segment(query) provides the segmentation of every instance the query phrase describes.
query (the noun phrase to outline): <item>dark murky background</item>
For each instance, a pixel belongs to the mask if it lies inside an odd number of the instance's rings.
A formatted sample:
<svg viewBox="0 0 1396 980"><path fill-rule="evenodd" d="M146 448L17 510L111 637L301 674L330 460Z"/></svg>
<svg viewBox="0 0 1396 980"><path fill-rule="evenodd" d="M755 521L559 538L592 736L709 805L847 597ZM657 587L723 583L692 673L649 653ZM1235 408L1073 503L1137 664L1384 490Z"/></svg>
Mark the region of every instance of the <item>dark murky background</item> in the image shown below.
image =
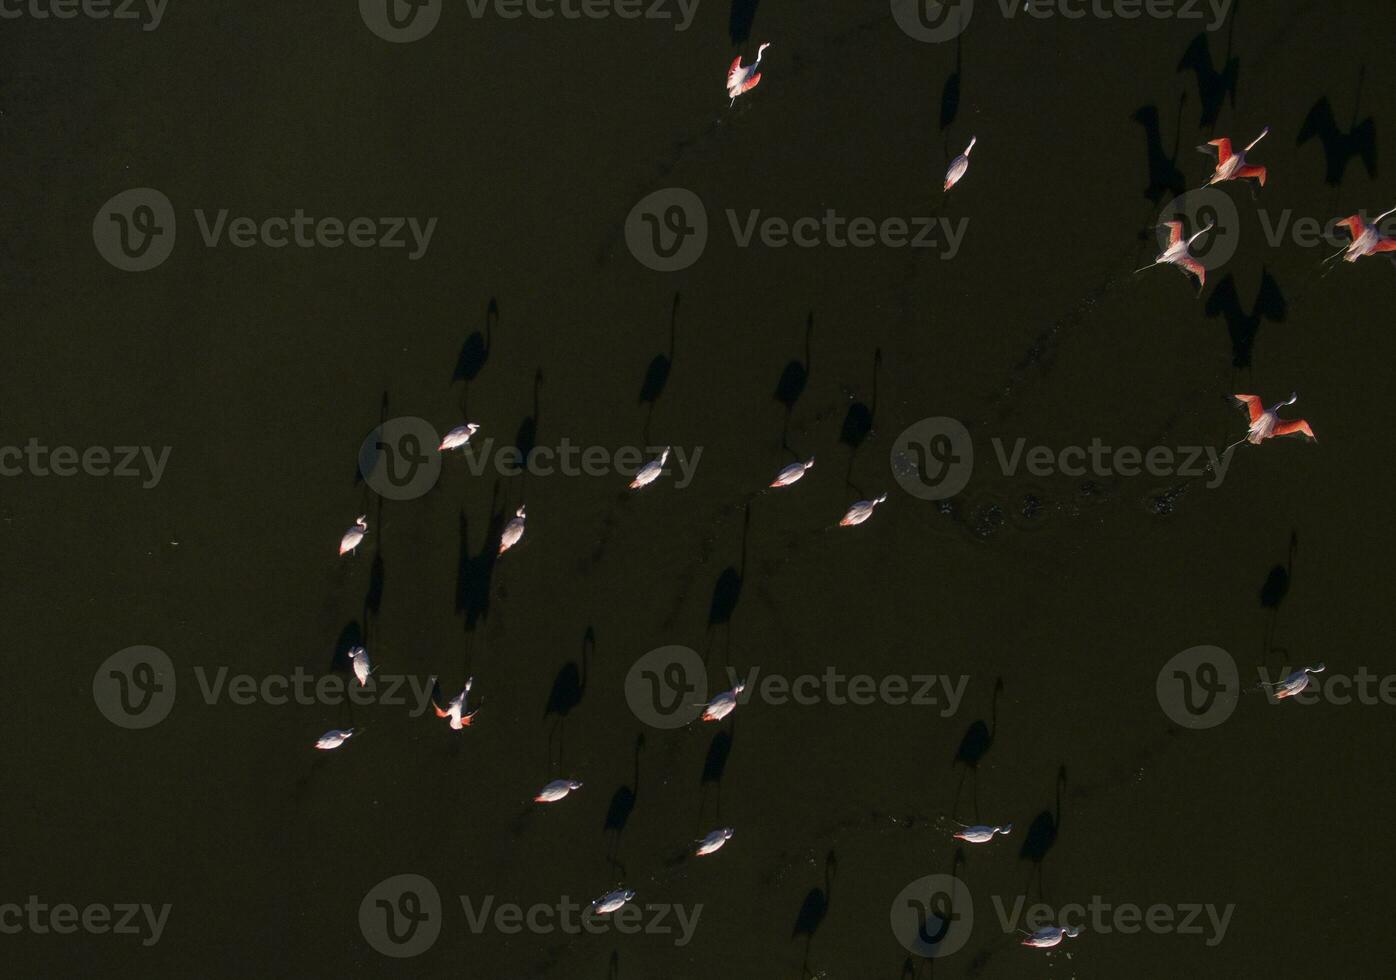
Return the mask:
<svg viewBox="0 0 1396 980"><path fill-rule="evenodd" d="M959 45L912 41L879 3L702 2L690 31L651 21L476 20L452 3L429 38L389 45L368 31L353 3L175 3L157 31L91 19L0 21L0 200L6 356L0 369L0 444L173 447L162 481L18 475L2 480L5 633L3 901L172 903L164 937L6 934L0 948L17 975L206 976L751 977L1371 975L1388 967L1392 705L1272 705L1250 693L1221 727L1184 732L1160 710L1154 680L1170 656L1200 643L1230 650L1246 681L1295 661L1389 674L1387 386L1394 270L1378 257L1320 276L1329 247L1267 246L1256 207L1323 220L1393 206L1388 7L1374 2L1244 2L1199 51L1203 21L1010 19L984 1ZM474 476L455 458L425 497L385 502L355 476L358 445L381 418L422 416L443 430L461 419L467 413L503 443L532 418L538 444L702 446L695 483L623 498L624 478ZM623 679L638 655L668 643L706 651L710 671L969 675L962 707L745 705L730 719L726 766L706 765L718 725L659 732L628 709ZM1322 441L1244 447L1218 489L1199 479L1004 477L991 462L991 436L1037 444L1226 445L1245 431L1226 394L1292 392ZM357 630L383 672L474 679L483 713L464 735L398 707L204 704L193 670L325 674ZM1129 273L1152 258L1159 209L1210 169L1195 145L1224 134L1246 143L1266 124L1267 188L1225 185L1241 216L1241 246L1200 298L1175 270ZM1236 906L1225 938L1088 932L1051 955L1022 949L998 927L990 896ZM623 882L650 902L704 905L690 945L659 935L471 935L455 895L521 902L588 901ZM797 217L835 208L842 215L969 217L967 240L953 262L903 249L737 249L723 209ZM191 211L438 218L429 251L203 248ZM967 490L946 507L911 497L893 481L888 454L907 425L944 414L969 425L982 459ZM938 962L910 960L888 926L891 900L916 877L955 870L976 897L974 933L964 950ZM170 261L140 275L115 270L92 247L92 218L114 193L147 185L168 194L181 222ZM697 192L713 221L707 253L685 272L652 273L628 253L622 225L637 200L670 185ZM447 898L441 939L416 960L387 960L359 932L358 905L382 878L424 873ZM114 727L93 705L92 673L114 651L156 645L175 662L179 696L167 720L143 732ZM751 500L745 552L742 505L783 463L784 406L773 395L786 362L808 358L808 382L789 415L789 443L820 462L796 489ZM728 112L721 79L729 59L769 39L764 85ZM558 672L581 657L592 630L583 694L560 732L545 711ZM491 528L527 499L529 534L486 581ZM967 821L1015 821L1017 835L955 856L951 816ZM650 419L637 398L650 360L668 351L675 323L672 369ZM975 720L994 723L976 780L951 763ZM738 835L711 860L672 864L689 840L727 823ZM888 490L890 501L861 529L827 531L851 500ZM574 799L535 812L524 801L560 772L587 782ZM741 578L729 624L709 625L715 585L730 566ZM1047 810L1059 830L1036 875L1025 828ZM940 176L971 135L979 137L968 176L946 202ZM337 536L365 510L372 532L357 559L335 560ZM322 730L354 724L367 730L335 754L312 750ZM1297 142L1319 99L1328 99L1333 129ZM488 356L454 381L462 348L477 331ZM871 412L871 433L840 439L852 405ZM607 815L619 786L635 795L619 835ZM1288 594L1261 604L1274 565L1287 566Z"/></svg>

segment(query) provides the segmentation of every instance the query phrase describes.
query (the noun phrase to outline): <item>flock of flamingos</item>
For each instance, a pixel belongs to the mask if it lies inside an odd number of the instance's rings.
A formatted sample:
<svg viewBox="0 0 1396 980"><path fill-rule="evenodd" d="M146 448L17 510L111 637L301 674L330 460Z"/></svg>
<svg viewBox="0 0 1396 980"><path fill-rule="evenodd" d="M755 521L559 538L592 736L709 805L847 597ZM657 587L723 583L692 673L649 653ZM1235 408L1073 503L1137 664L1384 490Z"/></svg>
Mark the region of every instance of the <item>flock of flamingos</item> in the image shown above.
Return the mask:
<svg viewBox="0 0 1396 980"><path fill-rule="evenodd" d="M1257 445L1269 438L1292 435L1316 439L1307 421L1280 419L1279 411L1297 401L1297 395L1267 407L1256 394L1233 394L1234 403L1248 414L1248 433L1227 451L1245 442ZM1229 138L1214 139L1209 144L1218 159L1207 186L1234 180L1254 180L1261 188L1266 184L1267 168L1248 163L1247 155L1269 133L1268 127L1241 151L1234 150ZM1365 256L1396 252L1396 237L1383 236L1378 226L1382 219L1396 211L1395 207L1368 224L1358 213L1335 223L1350 234L1349 245L1325 262L1340 258L1352 263ZM1193 243L1212 229L1210 224L1185 239L1183 222L1171 219L1162 225L1170 230L1167 246L1146 269L1170 264L1196 279L1200 288L1205 284L1206 268L1189 252ZM470 725L479 709L468 709L473 677L447 702L436 685L432 700L436 714L458 732ZM760 44L755 61L745 66L738 55L727 72L727 91L732 103L761 84L760 63L769 43ZM1047 949L1079 934L1079 928L1053 926L1026 933L1021 945ZM720 722L735 709L744 686L740 684L712 698L701 716L705 722ZM521 505L502 530L496 554L501 555L521 542L526 528L526 511ZM1013 830L1010 824L965 826L952 836L972 844L984 844ZM667 448L638 471L628 487L634 492L660 479L671 451ZM839 521L840 527L863 524L887 498L885 493L873 499L854 502ZM539 804L555 804L583 785L572 779L556 779L544 786L534 798ZM591 908L598 916L614 912L635 898L636 891L621 887L592 902ZM967 175L976 137L948 166L943 186L946 193ZM464 448L480 428L478 423L468 423L449 430L438 448L442 453ZM735 833L732 827L717 828L696 843L695 856L707 856L718 852ZM815 463L813 458L788 464L777 474L769 487L782 488L796 484ZM352 555L370 530L363 514L342 534L339 555ZM357 645L348 653L358 683L365 686L373 670L367 650ZM337 750L357 732L352 728L329 730L314 743L318 750ZM1286 696L1291 692L1293 677L1282 683Z"/></svg>

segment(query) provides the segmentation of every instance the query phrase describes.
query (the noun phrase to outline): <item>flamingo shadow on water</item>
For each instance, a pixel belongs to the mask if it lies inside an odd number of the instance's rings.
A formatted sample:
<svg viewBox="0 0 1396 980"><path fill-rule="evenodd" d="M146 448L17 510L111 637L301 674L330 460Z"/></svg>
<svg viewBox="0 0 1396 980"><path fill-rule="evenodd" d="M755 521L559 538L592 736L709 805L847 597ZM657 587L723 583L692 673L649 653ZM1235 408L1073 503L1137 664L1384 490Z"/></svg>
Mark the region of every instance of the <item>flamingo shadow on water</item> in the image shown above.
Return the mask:
<svg viewBox="0 0 1396 980"><path fill-rule="evenodd" d="M947 78L942 90L939 121L940 128L943 132L949 128L957 118L961 95L963 71L962 33L956 35L955 41L956 47L955 67ZM947 157L950 151L948 145L944 147Z"/></svg>
<svg viewBox="0 0 1396 980"><path fill-rule="evenodd" d="M760 0L732 0L729 15L729 35L731 43L735 46L744 44L749 40Z"/></svg>
<svg viewBox="0 0 1396 980"><path fill-rule="evenodd" d="M1228 96L1234 111L1240 63L1238 58L1231 55L1233 37L1237 14L1234 8L1228 28L1227 45L1221 70L1213 67L1208 32L1204 31L1195 36L1185 51L1177 67L1178 73L1190 69L1196 78L1201 106L1199 128L1209 130L1215 126Z"/></svg>
<svg viewBox="0 0 1396 980"><path fill-rule="evenodd" d="M807 386L811 365L811 346L814 323L814 313L810 312L807 318L805 334L804 362L792 359L784 367L774 392L774 398L784 406L785 412L782 433L782 447L791 451L788 442L788 430L794 407L803 394Z"/></svg>
<svg viewBox="0 0 1396 980"><path fill-rule="evenodd" d="M730 729L720 731L713 737L706 754L700 780L700 797L699 814L700 824L706 810L706 801L709 785L713 786L716 799L713 817L714 824L721 821L721 783L732 748L733 735Z"/></svg>
<svg viewBox="0 0 1396 980"><path fill-rule="evenodd" d="M514 447L518 455L517 464L523 474L527 474L530 457L537 445L538 430L540 417L540 393L544 378L540 367L535 372L532 391L532 414L522 420L516 432L514 443Z"/></svg>
<svg viewBox="0 0 1396 980"><path fill-rule="evenodd" d="M548 750L550 765L553 759L552 745L555 736L558 744L556 765L552 767L553 771L561 772L565 746L564 737L564 727L568 716L580 703L585 692L590 656L595 646L595 633L589 625L584 633L580 666L577 661L570 661L560 669L554 679L545 709L544 717L555 719L548 733Z"/></svg>
<svg viewBox="0 0 1396 980"><path fill-rule="evenodd" d="M648 406L642 438L647 446L650 442L650 430L656 404L666 388L671 372L676 351L677 316L680 303L680 293L675 291L671 311L668 354L658 353L651 361L647 368L638 398L638 403Z"/></svg>
<svg viewBox="0 0 1396 980"><path fill-rule="evenodd" d="M999 697L1005 686L1000 676L996 681L991 698L990 721L986 724L984 720L978 719L969 725L962 738L951 766L963 765L952 808L952 813L956 812L966 775L973 774L972 806L975 821L979 820L978 779L979 764L992 746L995 738L997 725L997 708Z"/></svg>
<svg viewBox="0 0 1396 980"><path fill-rule="evenodd" d="M619 956L619 952L613 950L610 956L607 975L607 980L619 980L620 976Z"/></svg>
<svg viewBox="0 0 1396 980"><path fill-rule="evenodd" d="M937 892L925 897L913 896L907 899L908 908L916 913L917 938L924 948L934 949L947 938L948 933L962 916L955 910L953 893ZM964 847L956 845L948 877L958 879L966 863ZM917 974L917 964L909 956L903 963L901 976L914 978Z"/></svg>
<svg viewBox="0 0 1396 980"><path fill-rule="evenodd" d="M809 956L813 937L827 916L831 900L832 883L837 867L837 860L834 851L830 850L826 855L824 865L824 887L812 887L807 893L797 915L791 937L793 941L802 936L806 939L802 963L802 977L810 977Z"/></svg>
<svg viewBox="0 0 1396 980"><path fill-rule="evenodd" d="M640 769L641 755L645 742L644 733L636 736L634 752L632 785L622 785L615 790L610 801L604 823L604 832L607 837L607 860L623 877L626 873L624 865L619 859L619 854L622 835L636 804L640 780Z"/></svg>
<svg viewBox="0 0 1396 980"><path fill-rule="evenodd" d="M1044 810L1038 813L1027 830L1019 855L1019 860L1029 860L1032 864L1028 882L1030 887L1034 875L1037 880L1039 898L1044 896L1042 863L1056 842L1061 824L1061 805L1062 791L1067 781L1066 767L1062 765L1058 772L1055 787L1055 805L1053 811Z"/></svg>
<svg viewBox="0 0 1396 980"><path fill-rule="evenodd" d="M852 488L852 475L854 460L859 449L873 430L877 401L879 376L882 362L882 353L880 347L875 350L872 377L872 393L869 405L857 400L849 405L842 424L840 434L840 442L849 447L850 453L845 482Z"/></svg>
<svg viewBox="0 0 1396 980"><path fill-rule="evenodd" d="M357 621L350 621L341 630L331 655L330 668L332 672L347 672L352 673L352 662L349 656L349 651L355 647L366 645L362 629Z"/></svg>
<svg viewBox="0 0 1396 980"><path fill-rule="evenodd" d="M750 503L743 508L740 566L727 566L719 575L713 590L708 619L708 634L707 655L712 653L712 632L719 627L725 627L725 656L730 664L731 640L731 621L740 600L746 571L750 517Z"/></svg>
<svg viewBox="0 0 1396 980"><path fill-rule="evenodd" d="M491 583L498 554L498 540L505 523L504 511L499 507L500 486L497 480L492 491L491 516L480 552L472 554L470 550L469 522L464 511L460 511L458 525L459 543L456 600L456 611L464 614L466 632L474 631L480 620L487 619L490 605Z"/></svg>
<svg viewBox="0 0 1396 980"><path fill-rule="evenodd" d="M1259 593L1261 607L1269 611L1263 639L1263 653L1267 654L1271 652L1288 653L1284 648L1273 646L1274 637L1279 610L1289 591L1292 580L1294 561L1298 545L1297 530L1291 529L1285 565L1276 564L1271 568Z"/></svg>
<svg viewBox="0 0 1396 980"><path fill-rule="evenodd" d="M1267 269L1262 268L1262 279L1257 297L1250 311L1243 310L1233 275L1227 273L1206 301L1204 312L1210 318L1221 316L1226 320L1232 347L1232 367L1250 371L1253 365L1254 345L1263 322L1282 323L1287 319L1288 307L1278 283Z"/></svg>
<svg viewBox="0 0 1396 980"><path fill-rule="evenodd" d="M1375 120L1370 115L1359 121L1362 88L1365 80L1365 65L1359 69L1357 92L1354 101L1353 117L1348 130L1343 130L1338 127L1332 105L1326 96L1321 97L1309 111L1296 139L1296 145L1301 146L1317 137L1323 146L1326 164L1326 183L1334 188L1341 184L1350 161L1355 158L1361 159L1370 178L1377 177L1377 151Z"/></svg>
<svg viewBox="0 0 1396 980"><path fill-rule="evenodd" d="M1171 154L1164 148L1160 125L1160 115L1157 106L1151 104L1142 106L1133 113L1132 120L1144 128L1146 146L1148 183L1142 194L1156 208L1169 201L1184 194L1187 189L1187 180L1177 165L1181 142L1182 112L1186 99L1186 95L1180 96L1175 123L1175 141ZM1140 240L1152 240L1154 236L1151 228L1140 232Z"/></svg>
<svg viewBox="0 0 1396 980"><path fill-rule="evenodd" d="M464 382L464 389L462 393L462 416L468 416L468 398L469 386L476 378L487 362L492 344L492 331L499 314L496 299L492 297L487 305L485 328L483 334L478 330L469 335L462 345L453 374L452 382Z"/></svg>

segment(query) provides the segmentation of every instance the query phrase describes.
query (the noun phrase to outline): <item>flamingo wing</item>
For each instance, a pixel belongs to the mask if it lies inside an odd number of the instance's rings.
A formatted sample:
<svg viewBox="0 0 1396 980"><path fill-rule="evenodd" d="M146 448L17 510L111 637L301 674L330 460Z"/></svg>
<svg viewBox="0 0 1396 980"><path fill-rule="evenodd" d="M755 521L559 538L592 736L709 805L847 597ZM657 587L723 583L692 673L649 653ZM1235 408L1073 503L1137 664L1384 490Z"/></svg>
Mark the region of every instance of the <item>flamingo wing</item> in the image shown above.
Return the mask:
<svg viewBox="0 0 1396 980"><path fill-rule="evenodd" d="M1238 407L1244 407L1248 412L1249 420L1252 425L1263 416L1265 411L1259 396L1248 394L1236 394L1231 397Z"/></svg>
<svg viewBox="0 0 1396 980"><path fill-rule="evenodd" d="M1343 227L1347 228L1354 241L1360 237L1366 231L1366 225L1362 218L1355 214L1347 218L1336 222L1336 227Z"/></svg>
<svg viewBox="0 0 1396 980"><path fill-rule="evenodd" d="M1380 253L1396 251L1396 238L1380 238L1372 250L1376 253Z"/></svg>
<svg viewBox="0 0 1396 980"><path fill-rule="evenodd" d="M760 73L756 73L736 87L732 94L734 97L746 93L753 89L760 83L762 76Z"/></svg>
<svg viewBox="0 0 1396 980"><path fill-rule="evenodd" d="M1316 438L1309 425L1306 421L1302 419L1282 422L1276 426L1273 432L1273 436L1277 437L1291 435L1299 435L1307 441L1316 441Z"/></svg>
<svg viewBox="0 0 1396 980"><path fill-rule="evenodd" d="M1222 138L1210 141L1207 145L1216 148L1218 159L1218 166L1225 164L1233 155L1230 139L1225 138Z"/></svg>
<svg viewBox="0 0 1396 980"><path fill-rule="evenodd" d="M1170 232L1168 244L1170 247L1175 245L1183 239L1183 224L1181 221L1174 220L1164 222L1163 226L1169 228Z"/></svg>
<svg viewBox="0 0 1396 980"><path fill-rule="evenodd" d="M1179 260L1177 264L1181 269L1197 278L1200 290L1205 285L1206 275L1206 270L1204 266L1194 258L1186 257Z"/></svg>
<svg viewBox="0 0 1396 980"><path fill-rule="evenodd" d="M1265 166L1258 166L1246 165L1239 168L1237 172L1234 176L1238 179L1256 179L1262 188L1266 184L1267 172Z"/></svg>

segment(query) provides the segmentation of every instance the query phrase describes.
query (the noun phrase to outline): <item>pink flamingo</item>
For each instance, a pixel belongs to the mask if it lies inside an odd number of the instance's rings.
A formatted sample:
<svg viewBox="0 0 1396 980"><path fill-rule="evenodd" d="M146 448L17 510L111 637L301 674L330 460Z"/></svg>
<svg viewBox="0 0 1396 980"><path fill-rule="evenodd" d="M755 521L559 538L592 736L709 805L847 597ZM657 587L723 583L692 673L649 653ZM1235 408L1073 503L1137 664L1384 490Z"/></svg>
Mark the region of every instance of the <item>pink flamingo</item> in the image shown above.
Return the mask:
<svg viewBox="0 0 1396 980"><path fill-rule="evenodd" d="M1230 139L1224 138L1213 140L1198 149L1203 152L1209 152L1208 147L1214 147L1218 158L1216 169L1205 186L1215 185L1231 179L1255 179L1263 187L1266 181L1267 172L1266 167L1247 165L1245 155L1268 134L1270 127L1266 127L1257 138L1242 151L1233 153Z"/></svg>
<svg viewBox="0 0 1396 980"><path fill-rule="evenodd" d="M1167 248L1151 264L1136 270L1136 274L1162 264L1172 264L1178 266L1180 270L1197 278L1199 285L1199 295L1205 284L1206 268L1190 254L1189 249L1193 242L1212 229L1214 225L1210 223L1185 241L1183 237L1183 222L1175 220L1163 222L1163 226L1171 229Z"/></svg>
<svg viewBox="0 0 1396 980"><path fill-rule="evenodd" d="M1310 441L1316 441L1316 437L1306 420L1281 420L1278 415L1279 410L1297 401L1297 394L1292 394L1289 399L1266 409L1258 396L1247 394L1236 394L1231 397L1237 405L1248 411L1249 423L1247 435L1226 448L1225 453L1245 442L1257 445L1269 438L1298 434Z"/></svg>
<svg viewBox="0 0 1396 980"><path fill-rule="evenodd" d="M1356 262L1359 258L1369 255L1396 251L1396 237L1383 236L1378 226L1384 218L1396 212L1396 207L1377 217L1369 226L1358 213L1335 223L1337 227L1346 227L1353 240L1342 250L1327 261L1341 257L1349 263Z"/></svg>
<svg viewBox="0 0 1396 980"><path fill-rule="evenodd" d="M758 70L764 51L772 45L768 42L760 44L756 59L750 66L742 66L740 55L733 60L727 75L727 91L732 101L730 105L734 105L737 97L755 88L760 82L762 77Z"/></svg>

